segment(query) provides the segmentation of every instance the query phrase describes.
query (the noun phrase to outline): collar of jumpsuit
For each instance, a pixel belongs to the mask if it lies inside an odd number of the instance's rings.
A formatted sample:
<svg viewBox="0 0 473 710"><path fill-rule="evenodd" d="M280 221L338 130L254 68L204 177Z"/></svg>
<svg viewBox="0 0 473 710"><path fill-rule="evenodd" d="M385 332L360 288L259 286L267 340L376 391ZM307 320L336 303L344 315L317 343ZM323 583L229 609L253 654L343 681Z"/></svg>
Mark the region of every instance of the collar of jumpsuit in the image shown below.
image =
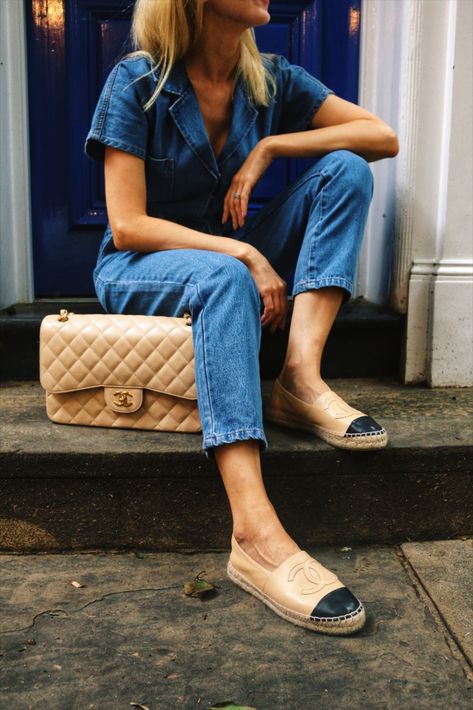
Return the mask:
<svg viewBox="0 0 473 710"><path fill-rule="evenodd" d="M169 112L187 144L194 150L197 156L204 166L214 177L219 178L221 174L221 168L232 156L242 140L252 127L258 115L258 111L248 100L244 91L241 76L237 80L234 92L232 121L226 142L217 160L210 144L200 108L193 86L188 77L184 62L181 60L175 64L163 90L176 96L176 100L169 106Z"/></svg>
<svg viewBox="0 0 473 710"><path fill-rule="evenodd" d="M165 149L166 159L156 159L151 154L146 161L146 168L149 194L156 195L156 202L152 198L149 207L151 215L167 218L206 232L223 235L231 233L231 224L222 225L223 200L234 175L261 136L255 126L259 113L246 96L241 77L237 80L234 92L232 119L228 137L217 160L210 143L196 94L187 74L185 63L181 60L174 65L163 90L154 130L156 140L151 140L152 151L160 144L159 135L166 135L166 143L159 151L162 155ZM166 116L162 111L165 104ZM155 82L158 77L153 73Z"/></svg>

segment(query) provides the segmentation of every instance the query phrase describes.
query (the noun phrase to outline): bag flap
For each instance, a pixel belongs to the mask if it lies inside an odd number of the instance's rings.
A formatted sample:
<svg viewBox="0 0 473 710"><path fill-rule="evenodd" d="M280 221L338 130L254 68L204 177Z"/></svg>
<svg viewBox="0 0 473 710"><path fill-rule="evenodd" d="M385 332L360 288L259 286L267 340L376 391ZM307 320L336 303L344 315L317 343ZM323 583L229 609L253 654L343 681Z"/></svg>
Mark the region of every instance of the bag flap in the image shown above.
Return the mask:
<svg viewBox="0 0 473 710"><path fill-rule="evenodd" d="M46 316L42 321L40 331L40 383L47 392L58 393L105 386L116 387L144 388L188 399L196 399L192 327L186 324L183 317L101 314L81 314L69 313L66 321L60 321L57 315Z"/></svg>

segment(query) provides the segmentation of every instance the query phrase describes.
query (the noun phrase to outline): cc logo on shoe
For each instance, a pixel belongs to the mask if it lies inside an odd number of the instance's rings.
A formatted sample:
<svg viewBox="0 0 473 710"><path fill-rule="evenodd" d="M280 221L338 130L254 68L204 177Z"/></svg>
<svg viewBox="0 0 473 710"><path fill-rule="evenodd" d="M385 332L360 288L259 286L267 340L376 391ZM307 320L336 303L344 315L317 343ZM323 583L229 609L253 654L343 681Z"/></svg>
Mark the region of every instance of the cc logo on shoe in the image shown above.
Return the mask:
<svg viewBox="0 0 473 710"><path fill-rule="evenodd" d="M344 418L353 414L353 408L338 397L338 396L334 396L326 402L325 410L329 412L334 418L339 419Z"/></svg>
<svg viewBox="0 0 473 710"><path fill-rule="evenodd" d="M301 572L305 578L306 581L310 583L311 587L305 587L300 590L302 594L312 594L318 592L324 587L338 580L335 574L328 570L323 571L318 568L317 563L313 560L309 559L304 562L296 564L291 570L288 576L288 582L293 582L297 574Z"/></svg>

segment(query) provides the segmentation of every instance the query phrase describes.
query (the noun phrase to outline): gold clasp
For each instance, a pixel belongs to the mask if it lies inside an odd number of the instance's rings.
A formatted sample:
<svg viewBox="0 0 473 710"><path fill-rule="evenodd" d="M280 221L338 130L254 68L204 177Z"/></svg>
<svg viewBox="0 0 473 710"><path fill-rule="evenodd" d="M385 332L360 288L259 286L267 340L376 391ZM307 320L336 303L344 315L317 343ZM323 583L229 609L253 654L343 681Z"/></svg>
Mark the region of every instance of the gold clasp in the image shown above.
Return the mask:
<svg viewBox="0 0 473 710"><path fill-rule="evenodd" d="M113 402L116 406L120 407L124 407L126 408L132 406L133 402L133 396L130 392L126 391L119 390L119 391L114 392L113 398L114 396Z"/></svg>
<svg viewBox="0 0 473 710"><path fill-rule="evenodd" d="M188 310L183 313L183 317L185 321L185 324L190 326L192 325L191 314Z"/></svg>
<svg viewBox="0 0 473 710"><path fill-rule="evenodd" d="M67 310L65 309L61 309L59 314L58 319L60 322L65 322L69 320L69 314Z"/></svg>

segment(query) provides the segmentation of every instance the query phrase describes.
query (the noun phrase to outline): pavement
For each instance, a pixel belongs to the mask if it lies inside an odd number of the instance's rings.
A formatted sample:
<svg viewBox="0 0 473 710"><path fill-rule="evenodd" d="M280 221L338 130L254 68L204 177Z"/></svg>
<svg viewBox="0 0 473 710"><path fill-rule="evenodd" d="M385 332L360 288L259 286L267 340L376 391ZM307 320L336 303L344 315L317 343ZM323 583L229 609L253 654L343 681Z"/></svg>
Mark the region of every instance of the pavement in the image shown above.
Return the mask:
<svg viewBox="0 0 473 710"><path fill-rule="evenodd" d="M22 710L119 710L132 707L151 710L204 709L234 705L262 710L428 710L473 708L473 538L464 538L388 545L322 546L309 548L310 553L335 572L364 602L368 616L365 627L355 636L334 637L299 628L279 618L262 603L233 584L225 574L228 552L99 552L56 554L0 554L0 707ZM184 595L182 585L201 573L218 588L205 599ZM205 518L194 523L205 527Z"/></svg>

